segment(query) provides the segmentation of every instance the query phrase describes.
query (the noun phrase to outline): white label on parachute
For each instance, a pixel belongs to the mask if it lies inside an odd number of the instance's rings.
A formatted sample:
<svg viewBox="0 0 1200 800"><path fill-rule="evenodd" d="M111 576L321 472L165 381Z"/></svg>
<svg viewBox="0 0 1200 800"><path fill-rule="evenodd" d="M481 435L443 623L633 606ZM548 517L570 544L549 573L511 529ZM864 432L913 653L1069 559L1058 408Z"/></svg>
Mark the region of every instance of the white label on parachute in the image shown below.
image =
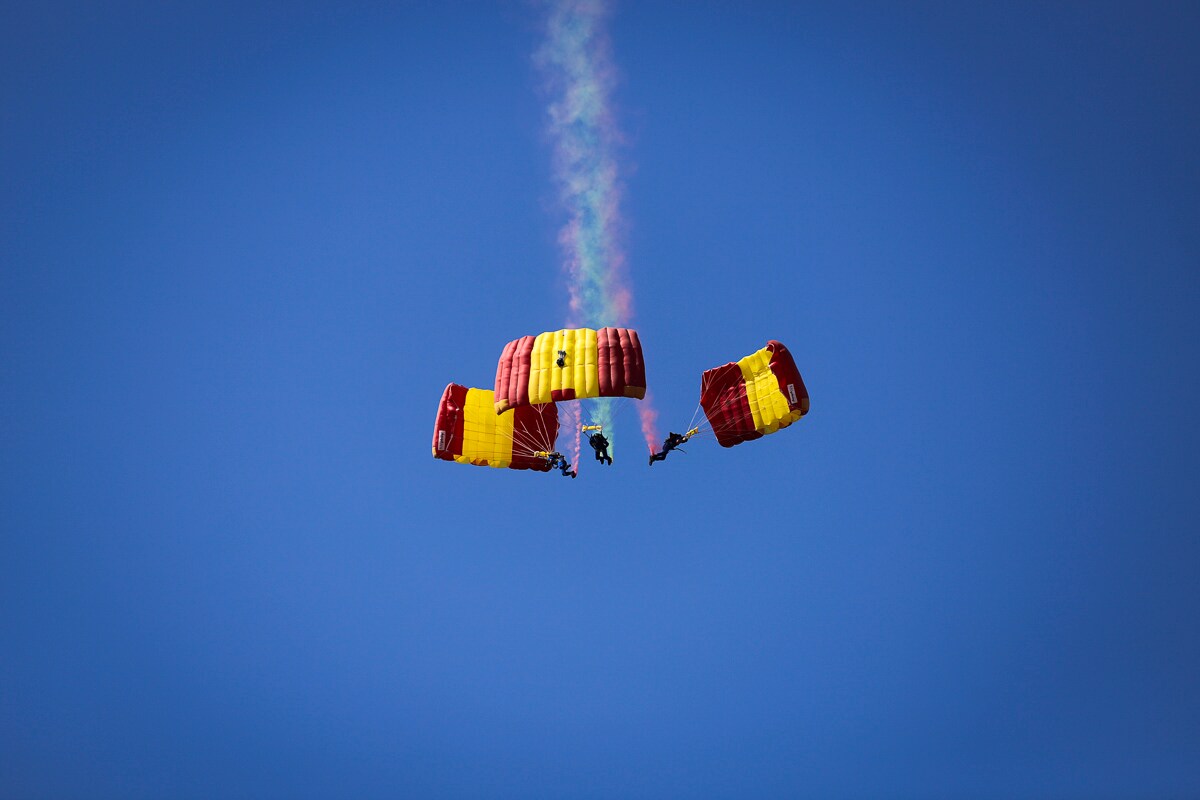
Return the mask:
<svg viewBox="0 0 1200 800"><path fill-rule="evenodd" d="M794 404L798 402L797 397L795 390L794 384L788 384L787 387L791 403Z"/></svg>
<svg viewBox="0 0 1200 800"><path fill-rule="evenodd" d="M438 430L438 444L437 449L441 451L446 449L446 443L447 433L443 430Z"/></svg>

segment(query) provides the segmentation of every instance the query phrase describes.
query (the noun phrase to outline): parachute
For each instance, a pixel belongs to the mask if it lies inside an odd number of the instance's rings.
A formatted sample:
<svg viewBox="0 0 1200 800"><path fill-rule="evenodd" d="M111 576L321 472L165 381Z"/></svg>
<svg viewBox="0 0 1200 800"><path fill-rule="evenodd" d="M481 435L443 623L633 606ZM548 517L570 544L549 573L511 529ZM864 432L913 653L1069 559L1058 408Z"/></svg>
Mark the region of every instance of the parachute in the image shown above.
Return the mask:
<svg viewBox="0 0 1200 800"><path fill-rule="evenodd" d="M607 327L599 329L564 329L516 339L506 344L497 366L494 395L494 407L497 414L528 405L601 397L644 398L646 390L645 368L641 345L636 331L624 328Z"/></svg>
<svg viewBox="0 0 1200 800"><path fill-rule="evenodd" d="M718 443L724 447L729 447L773 433L792 424L809 411L809 396L794 360L787 348L780 342L771 339L764 348L733 363L707 370L702 375L700 404Z"/></svg>
<svg viewBox="0 0 1200 800"><path fill-rule="evenodd" d="M541 453L553 450L559 427L557 410L554 405L527 405L496 415L492 390L470 388L452 383L446 387L439 404L434 429L432 452L435 458L480 466L549 471L549 462Z"/></svg>

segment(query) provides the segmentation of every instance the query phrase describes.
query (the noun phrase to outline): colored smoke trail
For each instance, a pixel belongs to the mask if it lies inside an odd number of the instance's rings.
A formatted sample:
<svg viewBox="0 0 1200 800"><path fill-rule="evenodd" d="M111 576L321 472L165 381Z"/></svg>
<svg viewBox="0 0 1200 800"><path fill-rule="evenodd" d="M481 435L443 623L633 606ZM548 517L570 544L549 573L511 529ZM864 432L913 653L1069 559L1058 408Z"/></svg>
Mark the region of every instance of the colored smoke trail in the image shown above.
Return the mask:
<svg viewBox="0 0 1200 800"><path fill-rule="evenodd" d="M617 150L622 138L609 102L615 81L611 49L603 24L608 11L600 0L557 0L550 10L546 41L537 58L548 80L554 98L549 108L549 129L554 145L554 175L568 219L559 234L569 295L568 327L628 327L632 317L632 289L628 280L625 254L620 243L623 225L620 213L621 185ZM648 445L653 452L658 438L653 426L657 415L648 398L636 403ZM591 415L610 432L615 406L609 398L600 398L590 408Z"/></svg>
<svg viewBox="0 0 1200 800"><path fill-rule="evenodd" d="M651 453L655 452L656 445L659 441L656 424L658 413L653 405L651 392L648 388L646 395L639 407L639 413L642 432L648 447Z"/></svg>

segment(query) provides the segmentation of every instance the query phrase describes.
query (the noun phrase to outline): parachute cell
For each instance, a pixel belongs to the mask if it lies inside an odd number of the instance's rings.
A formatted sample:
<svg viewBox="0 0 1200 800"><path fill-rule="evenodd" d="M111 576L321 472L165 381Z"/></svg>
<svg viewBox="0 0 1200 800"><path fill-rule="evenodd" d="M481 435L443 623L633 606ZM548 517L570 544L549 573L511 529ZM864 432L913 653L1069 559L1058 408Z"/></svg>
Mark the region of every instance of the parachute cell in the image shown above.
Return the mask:
<svg viewBox="0 0 1200 800"><path fill-rule="evenodd" d="M495 410L498 414L515 407L597 397L617 397L644 398L646 389L645 368L640 341L636 332L630 329L607 327L600 329L566 329L518 338L506 345L498 363L495 384Z"/></svg>
<svg viewBox="0 0 1200 800"><path fill-rule="evenodd" d="M778 431L799 419L809 411L809 396L791 354L782 343L771 339L766 347L738 361L703 372L700 403L720 445L730 447Z"/></svg>
<svg viewBox="0 0 1200 800"><path fill-rule="evenodd" d="M492 390L470 388L452 383L447 386L439 403L433 438L433 454L435 458L480 466L549 471L548 461L535 454L539 451L553 450L558 431L558 417L556 407L527 405L499 415L495 414Z"/></svg>

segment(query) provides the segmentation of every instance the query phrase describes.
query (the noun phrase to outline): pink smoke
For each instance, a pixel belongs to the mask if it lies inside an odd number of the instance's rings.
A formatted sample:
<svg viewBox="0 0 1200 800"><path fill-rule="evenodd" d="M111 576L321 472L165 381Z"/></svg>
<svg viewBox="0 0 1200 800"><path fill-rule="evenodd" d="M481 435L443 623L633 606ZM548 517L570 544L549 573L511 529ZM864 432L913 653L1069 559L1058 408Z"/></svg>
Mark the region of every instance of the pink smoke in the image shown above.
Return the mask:
<svg viewBox="0 0 1200 800"><path fill-rule="evenodd" d="M658 413L653 404L650 390L648 389L644 400L637 405L643 435L650 452L655 453L659 440L658 430L656 426Z"/></svg>

